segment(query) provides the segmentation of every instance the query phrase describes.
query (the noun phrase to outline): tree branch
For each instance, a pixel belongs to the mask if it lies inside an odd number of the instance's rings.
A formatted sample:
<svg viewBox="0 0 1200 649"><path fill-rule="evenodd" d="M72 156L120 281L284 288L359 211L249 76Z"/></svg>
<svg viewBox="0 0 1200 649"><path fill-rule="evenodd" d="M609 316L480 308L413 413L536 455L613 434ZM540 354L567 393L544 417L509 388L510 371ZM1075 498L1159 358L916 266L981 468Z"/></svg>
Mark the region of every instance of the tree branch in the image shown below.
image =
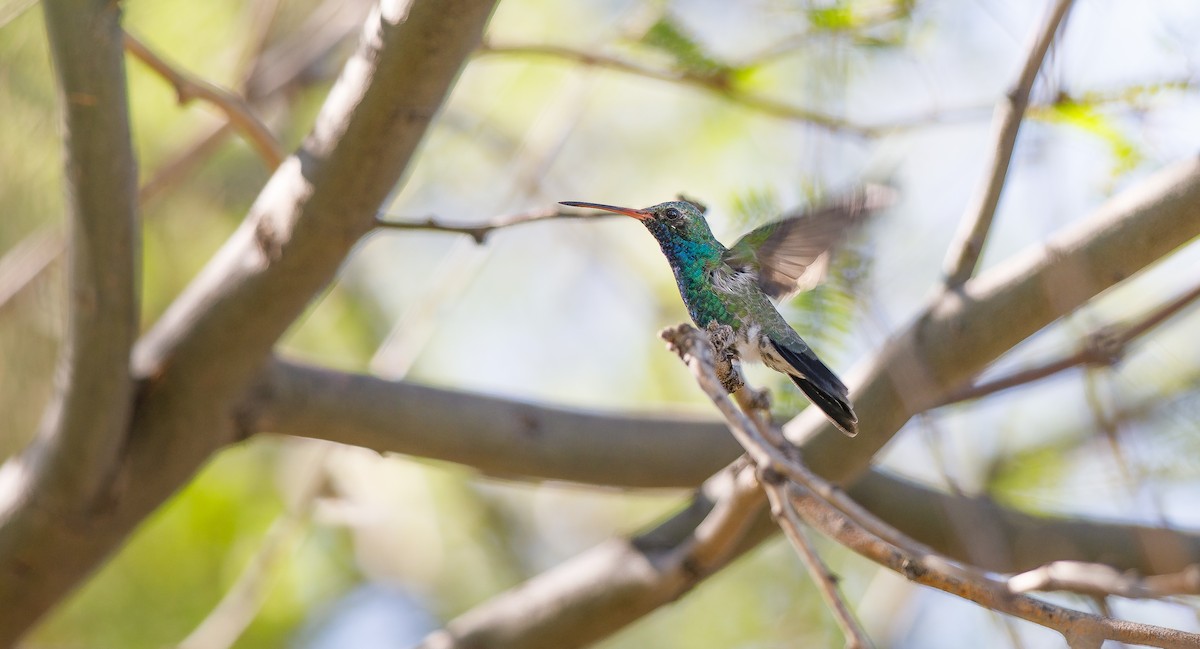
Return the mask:
<svg viewBox="0 0 1200 649"><path fill-rule="evenodd" d="M68 268L67 337L57 365L55 393L45 412L37 438L29 448L0 467L0 644L10 644L22 610L45 610L59 595L34 585L55 580L36 571L38 558L69 565L74 558L41 553L46 540L76 534L109 507L108 494L126 440L134 390L128 359L138 329L138 220L136 200L137 167L132 149L121 44L120 11L117 4L67 0L43 4L65 121L65 172L68 219Z"/></svg>
<svg viewBox="0 0 1200 649"><path fill-rule="evenodd" d="M625 60L562 46L548 45L497 45L485 42L479 48L479 54L492 54L549 57L573 62L582 65L607 69L652 79L690 86L719 96L731 102L779 118L803 122L834 132L840 132L863 136L878 135L879 128L854 124L844 119L792 105L775 99L738 90L730 85L730 80L721 76L692 74L686 71L679 72L656 69Z"/></svg>
<svg viewBox="0 0 1200 649"><path fill-rule="evenodd" d="M711 477L697 493L692 505L676 516L683 524L663 527L629 539L613 539L579 555L555 569L495 597L448 623L445 628L428 636L418 647L422 649L500 649L507 646L525 649L557 649L587 645L686 593L704 578L746 550L746 541L737 537L761 538L773 525L764 517L755 522L741 515L754 509L738 503L759 490L746 487L755 484L747 463L737 462Z"/></svg>
<svg viewBox="0 0 1200 649"><path fill-rule="evenodd" d="M972 385L948 395L940 406L979 398L1014 387L1038 381L1071 368L1083 365L1113 365L1120 361L1130 343L1164 322L1200 297L1200 283L1191 289L1140 318L1135 322L1122 327L1104 327L1092 333L1079 351L1064 357L984 383Z"/></svg>
<svg viewBox="0 0 1200 649"><path fill-rule="evenodd" d="M385 452L394 452L457 462L500 477L523 477L642 488L692 488L737 457L740 448L720 423L709 420L659 416L627 417L530 404L499 398L323 369L276 359L241 409L247 429L336 441Z"/></svg>
<svg viewBox="0 0 1200 649"><path fill-rule="evenodd" d="M786 456L787 447L776 446L769 440L782 438L769 432L770 426L766 417L754 412L753 400L746 400L746 405L734 405L726 393L751 392L732 365L728 348L735 340L731 327L710 323L707 337L690 325L685 324L662 331L660 335L687 366L698 384L724 417L729 430L746 451L761 479L744 487L751 490L761 486L771 505L771 513L802 560L846 637L846 646L851 649L863 649L872 645L868 636L851 613L836 585L836 580L805 536L802 528L784 493L785 476L803 468L797 460ZM739 378L735 384L729 381L729 374Z"/></svg>
<svg viewBox="0 0 1200 649"><path fill-rule="evenodd" d="M931 408L1019 342L1200 234L1200 159L1193 158L1165 169L1108 202L1093 214L965 284L960 291L938 295L907 329L898 334L873 358L853 372L849 381L856 409L864 413L858 438L847 439L813 413L804 413L785 428L790 438L800 442L810 466L819 474L840 484L862 474L874 454L914 415Z"/></svg>
<svg viewBox="0 0 1200 649"><path fill-rule="evenodd" d="M554 480L631 488L690 488L738 456L741 448L718 421L664 416L625 416L551 407L313 367L277 359L242 408L245 428L351 444L385 453L399 453L465 464L493 476L521 479ZM936 491L876 470L864 475L848 488L849 495L894 527L943 553L996 572L1019 572L1061 559L1101 562L1147 574L1177 571L1200 559L1200 537L1167 529L1027 515L1004 507L985 497L973 498ZM986 530L984 535L968 534L964 530Z"/></svg>
<svg viewBox="0 0 1200 649"><path fill-rule="evenodd" d="M0 523L0 537L16 540L0 547L0 645L11 644L129 534L130 530L182 485L215 450L237 439L235 401L261 369L277 339L333 276L353 244L369 230L384 198L393 189L468 55L476 46L494 3L487 0L428 0L412 3L405 16L400 3L388 0L369 18L358 53L348 62L302 148L279 167L255 203L245 223L136 346L132 364L142 382L131 429L119 428L125 451L104 513L65 531L61 521L43 515L37 533L21 534L11 518ZM86 35L73 40L68 50L121 69L121 35L113 3L79 2L82 7L103 7L112 24L102 35L112 38L113 60L78 46L95 37L94 25L85 25ZM106 409L88 422L93 425L114 416L129 399L103 396L128 383L113 379L90 394ZM116 333L87 347L106 354L119 350L121 371L127 372L129 358ZM131 205L135 189L132 176L104 184L106 196L122 195L127 182ZM48 14L63 12L82 22L89 13L48 2ZM115 77L92 75L106 92L124 96L124 85L106 85ZM86 131L110 138L128 130L99 127ZM27 471L26 463L9 464L9 476ZM105 169L118 169L111 154L105 159ZM113 271L103 267L93 277L108 278ZM67 96L76 103L90 98L76 93Z"/></svg>
<svg viewBox="0 0 1200 649"><path fill-rule="evenodd" d="M960 571L952 570L940 557L917 554L901 546L894 545L870 533L811 493L792 486L790 501L798 510L805 521L851 550L904 576L912 581L958 595L991 609L1051 628L1062 633L1072 647L1099 648L1104 639L1174 649L1191 649L1200 644L1200 634L1094 615L1068 609L1026 596L1012 594L1004 582L977 575L965 578Z"/></svg>
<svg viewBox="0 0 1200 649"><path fill-rule="evenodd" d="M124 36L124 48L172 85L176 92L179 104L184 105L195 99L202 99L217 107L226 117L229 123L247 139L267 164L268 168L273 170L281 164L285 156L284 150L271 132L253 113L244 100L227 90L178 70L151 50L137 38L126 32Z"/></svg>
<svg viewBox="0 0 1200 649"><path fill-rule="evenodd" d="M1177 595L1200 595L1200 564L1193 564L1178 573L1167 575L1157 575L1143 578L1134 573L1120 571L1108 565L1071 561L1057 561L1027 572L1010 577L1007 582L1008 588L1015 593L1038 591L1066 591L1099 597L1114 595L1127 598L1160 598Z"/></svg>
<svg viewBox="0 0 1200 649"><path fill-rule="evenodd" d="M470 236L477 244L482 245L493 231L518 225L554 219L589 219L610 218L612 214L597 211L583 213L547 208L500 217L478 225L457 225L442 222L433 215L419 221L394 221L377 218L375 224L376 228L396 230L420 230L462 234Z"/></svg>
<svg viewBox="0 0 1200 649"><path fill-rule="evenodd" d="M944 268L946 286L950 289L957 289L973 275L1002 192L1019 130L1026 110L1033 85L1054 37L1070 8L1074 0L1057 0L1041 29L1031 39L1023 66L1016 81L996 107L993 118L993 140L984 178L973 196L946 257Z"/></svg>
<svg viewBox="0 0 1200 649"><path fill-rule="evenodd" d="M67 243L62 233L54 228L46 227L22 239L0 258L0 312L6 307L10 301L26 288L65 250Z"/></svg>

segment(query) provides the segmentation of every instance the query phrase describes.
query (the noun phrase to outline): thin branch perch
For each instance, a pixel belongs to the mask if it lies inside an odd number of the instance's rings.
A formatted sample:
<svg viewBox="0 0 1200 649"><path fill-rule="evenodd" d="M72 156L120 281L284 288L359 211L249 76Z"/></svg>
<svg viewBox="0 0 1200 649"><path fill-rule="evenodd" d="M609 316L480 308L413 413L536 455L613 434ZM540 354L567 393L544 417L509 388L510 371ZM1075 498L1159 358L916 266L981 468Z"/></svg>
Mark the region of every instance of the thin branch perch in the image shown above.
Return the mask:
<svg viewBox="0 0 1200 649"><path fill-rule="evenodd" d="M724 415L729 427L766 476L762 481L779 523L809 568L847 636L848 647L865 647L868 641L848 611L826 569L804 539L798 517L850 549L915 581L971 600L982 605L1059 631L1074 646L1098 646L1105 639L1176 649L1200 645L1200 635L1079 612L1018 594L1011 581L1006 584L967 567L960 567L914 543L894 529L877 535L863 525L859 516L873 517L854 506L850 512L839 508L818 493L838 493L834 487L806 469L797 457L779 461L775 454L783 449L770 449L750 417L735 408L726 395L716 372L713 350L706 338L688 324L663 333L668 342L686 363L703 390ZM1028 575L1016 577L1018 585L1031 581ZM883 524L873 519L870 525L878 527ZM794 474L800 480L788 482Z"/></svg>
<svg viewBox="0 0 1200 649"><path fill-rule="evenodd" d="M461 225L446 223L433 216L429 216L422 220L414 220L396 221L388 219L377 218L374 226L381 229L398 230L419 230L463 234L471 237L477 244L482 245L490 234L496 230L524 224L557 219L595 219L612 217L612 214L601 212L591 212L583 213L547 208L500 217L478 225Z"/></svg>

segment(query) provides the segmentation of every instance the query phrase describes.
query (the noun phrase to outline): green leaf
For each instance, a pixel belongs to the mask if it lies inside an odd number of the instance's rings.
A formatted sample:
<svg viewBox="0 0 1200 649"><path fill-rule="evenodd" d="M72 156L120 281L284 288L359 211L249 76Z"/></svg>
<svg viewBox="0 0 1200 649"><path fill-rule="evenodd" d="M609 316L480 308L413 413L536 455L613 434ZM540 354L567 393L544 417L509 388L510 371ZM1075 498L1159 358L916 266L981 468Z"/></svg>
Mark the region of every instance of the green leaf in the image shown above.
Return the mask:
<svg viewBox="0 0 1200 649"><path fill-rule="evenodd" d="M839 4L829 7L815 8L808 10L808 20L814 29L820 31L848 31L854 29L860 25L861 19L857 17L850 6L845 4Z"/></svg>
<svg viewBox="0 0 1200 649"><path fill-rule="evenodd" d="M1113 175L1119 175L1132 169L1143 160L1144 156L1131 139L1117 127L1112 117L1101 112L1092 104L1067 98L1056 103L1049 108L1031 111L1031 115L1048 122L1068 125L1081 130L1102 140L1108 147L1116 162Z"/></svg>
<svg viewBox="0 0 1200 649"><path fill-rule="evenodd" d="M648 29L639 41L643 44L671 55L675 68L688 75L705 78L727 78L736 72L735 68L710 56L698 42L693 38L668 15L664 15Z"/></svg>

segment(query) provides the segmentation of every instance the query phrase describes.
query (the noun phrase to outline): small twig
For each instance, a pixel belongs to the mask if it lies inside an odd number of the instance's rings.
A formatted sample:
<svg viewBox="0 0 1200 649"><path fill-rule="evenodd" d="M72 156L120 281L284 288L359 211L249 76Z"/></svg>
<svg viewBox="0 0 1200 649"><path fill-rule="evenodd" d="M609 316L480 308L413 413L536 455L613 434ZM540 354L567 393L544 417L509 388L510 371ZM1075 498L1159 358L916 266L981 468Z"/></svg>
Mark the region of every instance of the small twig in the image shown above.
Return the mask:
<svg viewBox="0 0 1200 649"><path fill-rule="evenodd" d="M1023 593L1035 591L1065 591L1101 597L1113 595L1128 598L1160 598L1178 595L1200 595L1200 564L1194 564L1178 573L1145 577L1129 572L1121 572L1108 565L1075 561L1057 561L1011 577L1006 581L1010 592Z"/></svg>
<svg viewBox="0 0 1200 649"><path fill-rule="evenodd" d="M1074 353L1010 375L964 388L948 395L938 406L942 406L980 398L1011 388L1041 380L1072 368L1085 365L1112 366L1122 358L1128 345L1135 340L1169 319L1200 298L1200 283L1179 296L1153 310L1133 323L1122 327L1103 327L1088 336L1082 348Z"/></svg>
<svg viewBox="0 0 1200 649"><path fill-rule="evenodd" d="M690 86L718 95L727 100L776 117L808 123L835 132L843 132L868 137L877 135L881 128L858 125L838 117L788 104L779 100L737 90L731 86L731 82L726 75L716 74L708 75L679 71L660 70L625 60L562 46L548 45L495 45L485 41L478 49L481 54L525 55L551 57L571 61L582 65L612 70L652 79Z"/></svg>
<svg viewBox="0 0 1200 649"><path fill-rule="evenodd" d="M0 6L0 29L20 16L27 10L37 4L38 0L13 0L5 6Z"/></svg>
<svg viewBox="0 0 1200 649"><path fill-rule="evenodd" d="M284 150L271 132L254 114L241 98L229 91L178 70L126 31L124 38L125 49L161 76L174 87L180 104L186 104L195 99L201 99L210 103L222 111L228 120L254 147L272 171L281 164L285 156Z"/></svg>
<svg viewBox="0 0 1200 649"><path fill-rule="evenodd" d="M827 605L833 613L846 639L846 648L851 649L862 649L871 646L869 637L850 611L838 589L838 577L831 572L803 531L803 522L786 497L786 489L778 485L771 485L765 489L776 520L796 552L800 557L816 583Z"/></svg>
<svg viewBox="0 0 1200 649"><path fill-rule="evenodd" d="M947 254L944 270L946 288L955 289L963 284L973 275L993 219L1006 178L1017 136L1026 110L1033 85L1054 37L1070 8L1073 0L1057 0L1041 29L1035 34L1029 46L1023 67L1016 81L996 107L993 118L993 140L986 174L974 195Z"/></svg>
<svg viewBox="0 0 1200 649"><path fill-rule="evenodd" d="M225 649L235 644L252 622L267 599L271 583L290 544L300 538L311 522L313 511L327 484L327 457L321 449L314 464L303 477L296 503L292 504L273 521L263 538L257 551L219 602L190 634L179 643L178 649Z"/></svg>
<svg viewBox="0 0 1200 649"><path fill-rule="evenodd" d="M12 299L30 285L66 248L66 238L63 233L49 228L44 228L24 238L3 255L0 259L0 311L4 308Z"/></svg>
<svg viewBox="0 0 1200 649"><path fill-rule="evenodd" d="M400 230L421 230L463 234L471 237L477 244L482 245L493 231L518 225L554 219L608 218L614 215L603 212L590 212L584 213L563 211L550 208L503 216L478 225L458 225L441 222L436 216L431 216L419 221L392 221L377 217L375 224L377 228Z"/></svg>
<svg viewBox="0 0 1200 649"><path fill-rule="evenodd" d="M209 130L194 137L191 142L174 153L162 164L155 168L150 176L139 187L138 199L140 204L144 206L166 189L187 176L201 163L218 151L229 135L233 133L234 128L230 121L210 126Z"/></svg>

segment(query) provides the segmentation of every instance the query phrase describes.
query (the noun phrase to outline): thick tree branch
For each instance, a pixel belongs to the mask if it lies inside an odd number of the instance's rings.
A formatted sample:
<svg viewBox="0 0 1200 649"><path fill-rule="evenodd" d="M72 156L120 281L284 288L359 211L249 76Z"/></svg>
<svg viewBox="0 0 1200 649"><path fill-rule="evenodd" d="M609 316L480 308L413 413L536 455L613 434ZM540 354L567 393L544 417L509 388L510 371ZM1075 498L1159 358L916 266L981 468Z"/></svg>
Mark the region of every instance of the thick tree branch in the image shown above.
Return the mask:
<svg viewBox="0 0 1200 649"><path fill-rule="evenodd" d="M747 512L748 507L732 504L755 490L746 488L746 481L754 482L747 463L737 462L711 477L697 493L692 505L676 516L679 525L664 526L632 538L613 539L518 587L500 594L454 620L424 640L420 649L500 649L507 646L525 649L556 649L587 645L609 635L613 631L678 598L748 547L744 539L729 549L729 540L738 534L759 540L775 527L765 516L752 523L728 512Z"/></svg>
<svg viewBox="0 0 1200 649"><path fill-rule="evenodd" d="M948 288L955 289L967 281L974 272L1002 192L1018 134L1038 72L1060 26L1072 5L1073 0L1057 0L1041 29L1033 35L1022 68L1016 81L996 107L993 118L993 139L985 174L971 201L949 250L944 267L945 281Z"/></svg>
<svg viewBox="0 0 1200 649"><path fill-rule="evenodd" d="M914 415L932 407L1018 343L1110 287L1200 235L1200 159L1192 158L1163 170L1103 205L1097 212L1010 259L964 285L961 291L939 294L909 327L894 337L881 352L853 372L849 382L856 409L864 413L859 436L849 440L819 419L818 413L805 413L786 427L791 439L801 441L805 458L816 472L841 484L861 474L875 453Z"/></svg>
<svg viewBox="0 0 1200 649"><path fill-rule="evenodd" d="M690 488L738 456L741 449L722 423L711 420L657 416L626 416L558 408L312 367L277 359L243 407L247 428L363 446L384 453L399 453L461 463L493 476L522 479L557 480L632 488ZM863 475L848 490L849 495L892 526L942 553L996 572L1021 572L1060 559L1099 562L1148 574L1177 571L1200 559L1200 536L1159 528L1027 515L1000 505L985 497L964 497L936 491L876 470Z"/></svg>
<svg viewBox="0 0 1200 649"><path fill-rule="evenodd" d="M0 467L0 644L11 644L11 629L19 627L20 612L49 606L58 595L30 585L47 580L37 572L37 558L58 566L73 559L43 552L46 539L76 535L89 519L109 508L108 495L126 441L134 388L128 361L138 327L136 165L131 143L121 38L120 5L83 0L43 4L65 120L65 173L68 216L68 317L66 341L59 360L54 397L45 411L37 438L27 450Z"/></svg>
<svg viewBox="0 0 1200 649"><path fill-rule="evenodd" d="M717 421L659 416L627 417L530 404L499 398L317 368L276 359L244 407L249 429L336 441L385 452L395 452L457 462L496 476L527 477L639 488L692 488L738 456L741 449Z"/></svg>
<svg viewBox="0 0 1200 649"><path fill-rule="evenodd" d="M43 517L42 533L25 535L0 549L0 645L10 644L121 542L140 521L186 481L215 450L236 439L234 400L257 374L277 339L332 277L354 243L371 228L380 204L397 182L469 53L475 48L494 3L487 0L417 1L404 13L400 2L388 0L368 19L360 48L347 64L303 146L276 171L239 230L137 345L133 368L143 380L131 431L121 427L124 455L105 511L66 531L61 521ZM111 29L101 30L115 50L112 65L120 69L121 32L113 14ZM89 422L106 421L129 399L115 395L102 401L106 411ZM86 35L73 40L72 49L94 61L107 59L78 46L96 34L93 24ZM120 336L111 333L88 348L105 353L119 346ZM46 3L50 13L65 12L77 20L89 13L60 3ZM95 400L124 383L114 379L91 394ZM113 77L91 76L123 98L124 85L108 86ZM122 172L133 204L132 161ZM102 138L122 131L100 126L86 131ZM117 4L78 3L115 13ZM10 519L0 526L0 538L16 530ZM74 93L68 99L87 103L96 97ZM125 184L106 182L105 192L111 195ZM122 349L120 367L127 372L130 356ZM29 464L17 463L12 471L27 471ZM118 168L109 154L105 169ZM94 277L111 278L107 268Z"/></svg>

